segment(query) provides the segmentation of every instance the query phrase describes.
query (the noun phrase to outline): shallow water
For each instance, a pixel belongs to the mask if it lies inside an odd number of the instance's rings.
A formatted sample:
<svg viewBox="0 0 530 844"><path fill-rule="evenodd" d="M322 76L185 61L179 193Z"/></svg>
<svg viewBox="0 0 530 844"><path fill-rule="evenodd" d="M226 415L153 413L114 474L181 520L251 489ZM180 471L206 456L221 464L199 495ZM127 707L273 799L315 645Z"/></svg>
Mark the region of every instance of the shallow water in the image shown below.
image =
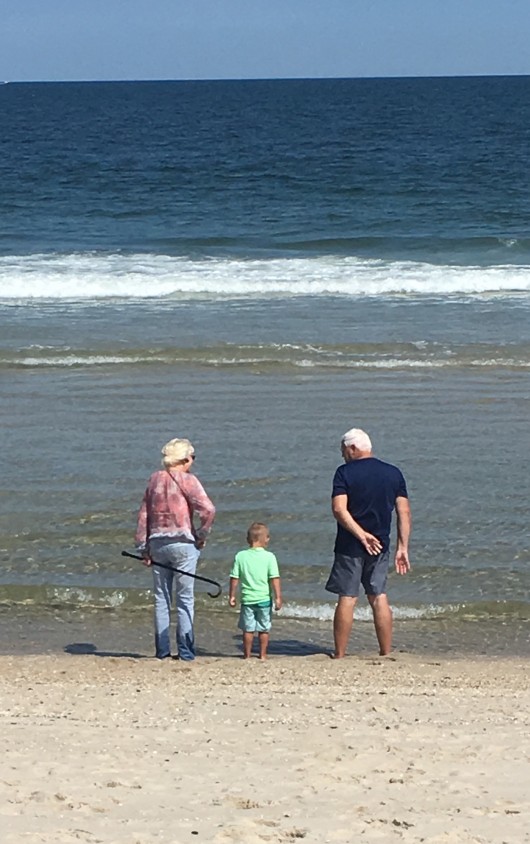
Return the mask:
<svg viewBox="0 0 530 844"><path fill-rule="evenodd" d="M202 303L197 320L194 304L143 303L24 307L11 312L11 332L34 334L32 322L39 315L50 334L66 336L69 349L87 345L90 325L96 324L90 353L98 352L99 337L117 346L127 362L65 365L60 353L26 366L5 365L2 382L6 455L2 516L4 561L0 582L4 600L116 607L148 602L148 583L141 565L120 558L120 550L131 546L135 514L147 476L157 463L160 445L174 434L191 435L197 450L195 469L218 506L217 524L201 563L202 571L226 584L231 558L243 543L247 524L257 517L271 524L273 547L281 563L287 599L286 615L327 619L331 605L323 587L332 556L334 526L329 511L330 480L340 460L338 444L342 431L356 423L372 432L377 455L399 464L407 475L414 515L413 573L390 581L397 617L435 617L442 612L527 618L530 585L527 522L527 474L520 456L526 447L530 381L527 369L494 363L483 336L494 309L497 325L516 323L522 304L473 302L437 304L439 320L457 313L451 328L480 338L488 365L415 366L376 369L363 357L364 366L330 366L330 359L342 362L341 355L330 351L324 366L244 362L221 365L201 360L202 343L218 341L228 331L254 335L257 348L267 315L274 331L290 337L294 346L307 341L304 331L322 337L355 333L359 344L380 331L384 350L373 344L376 361L385 358L389 323L402 336L411 331L409 311L414 310L413 336L429 343L442 325L431 326L429 303L348 302L321 298L271 307L266 303ZM181 342L179 325L193 350L179 363L139 363L126 357L131 343L131 309L152 349ZM15 599L12 586L26 587ZM519 347L527 341L521 324ZM492 443L506 437L501 449Z"/></svg>
<svg viewBox="0 0 530 844"><path fill-rule="evenodd" d="M29 654L64 653L140 658L154 658L154 641L151 610L127 612L122 609L101 611L36 608L13 607L3 611L0 621L0 654ZM511 656L530 658L530 623L505 619L441 618L429 620L423 619L396 620L394 632L394 654L411 653L439 660L483 655L492 658ZM279 614L274 617L269 650L270 657L291 656L306 656L320 653L331 654L333 649L332 622L312 619L293 619ZM218 613L203 606L198 609L196 618L197 658L212 656L242 658L241 634L236 629L237 611ZM351 658L377 655L377 640L365 606L361 600L359 620L355 622L348 651Z"/></svg>

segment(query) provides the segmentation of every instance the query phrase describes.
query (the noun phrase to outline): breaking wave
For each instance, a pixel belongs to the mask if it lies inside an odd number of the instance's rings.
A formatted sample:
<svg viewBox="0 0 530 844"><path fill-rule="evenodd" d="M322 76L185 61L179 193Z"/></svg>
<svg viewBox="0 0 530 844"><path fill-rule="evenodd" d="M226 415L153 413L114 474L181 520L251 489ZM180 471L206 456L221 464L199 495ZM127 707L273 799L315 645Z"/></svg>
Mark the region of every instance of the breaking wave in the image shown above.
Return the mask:
<svg viewBox="0 0 530 844"><path fill-rule="evenodd" d="M104 254L96 253L40 254L0 258L0 298L10 300L44 299L53 300L83 300L113 298L126 299L175 297L184 298L255 298L335 295L349 297L408 296L455 296L526 294L530 293L530 265L463 266L430 264L425 262L391 261L332 255L311 257L253 259L202 258L198 260L155 254Z"/></svg>

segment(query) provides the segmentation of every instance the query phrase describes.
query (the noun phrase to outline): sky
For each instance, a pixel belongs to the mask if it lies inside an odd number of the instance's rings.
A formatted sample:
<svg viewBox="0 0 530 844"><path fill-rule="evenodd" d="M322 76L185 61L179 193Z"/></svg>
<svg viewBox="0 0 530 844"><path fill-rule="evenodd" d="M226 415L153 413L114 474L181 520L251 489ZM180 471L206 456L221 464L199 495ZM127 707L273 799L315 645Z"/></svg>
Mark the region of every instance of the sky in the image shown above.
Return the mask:
<svg viewBox="0 0 530 844"><path fill-rule="evenodd" d="M0 0L0 80L13 81L283 78L427 76L530 74L530 0L327 0Z"/></svg>

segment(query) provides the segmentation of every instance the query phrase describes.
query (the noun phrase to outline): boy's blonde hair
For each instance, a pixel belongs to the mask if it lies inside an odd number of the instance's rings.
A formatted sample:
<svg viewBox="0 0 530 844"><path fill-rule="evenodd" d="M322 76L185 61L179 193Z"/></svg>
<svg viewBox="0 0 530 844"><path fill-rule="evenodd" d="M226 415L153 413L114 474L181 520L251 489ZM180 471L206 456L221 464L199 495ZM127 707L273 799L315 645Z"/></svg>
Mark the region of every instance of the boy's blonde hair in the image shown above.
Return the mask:
<svg viewBox="0 0 530 844"><path fill-rule="evenodd" d="M258 522L253 522L250 526L247 532L247 541L250 546L254 545L258 543L262 543L269 539L269 530L266 524Z"/></svg>

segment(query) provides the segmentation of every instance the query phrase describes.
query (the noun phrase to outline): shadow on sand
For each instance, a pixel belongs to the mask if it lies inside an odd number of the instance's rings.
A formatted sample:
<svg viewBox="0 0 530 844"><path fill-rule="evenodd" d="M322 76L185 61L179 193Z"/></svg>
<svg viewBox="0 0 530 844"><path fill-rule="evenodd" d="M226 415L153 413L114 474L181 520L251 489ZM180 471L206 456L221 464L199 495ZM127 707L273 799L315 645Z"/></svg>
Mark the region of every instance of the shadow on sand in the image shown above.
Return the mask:
<svg viewBox="0 0 530 844"><path fill-rule="evenodd" d="M277 639L270 642L268 652L269 656L306 656L330 653L330 649L317 644L309 643L295 639ZM76 642L67 644L64 648L65 653L73 655L88 655L111 658L146 659L153 659L154 656L137 652L123 651L99 650L96 644L88 642ZM239 653L229 652L225 650L197 647L197 656L202 657L233 658L241 659L242 645L239 636L234 636L234 647ZM258 644L258 637L256 636L253 653L257 654Z"/></svg>

